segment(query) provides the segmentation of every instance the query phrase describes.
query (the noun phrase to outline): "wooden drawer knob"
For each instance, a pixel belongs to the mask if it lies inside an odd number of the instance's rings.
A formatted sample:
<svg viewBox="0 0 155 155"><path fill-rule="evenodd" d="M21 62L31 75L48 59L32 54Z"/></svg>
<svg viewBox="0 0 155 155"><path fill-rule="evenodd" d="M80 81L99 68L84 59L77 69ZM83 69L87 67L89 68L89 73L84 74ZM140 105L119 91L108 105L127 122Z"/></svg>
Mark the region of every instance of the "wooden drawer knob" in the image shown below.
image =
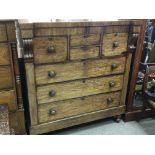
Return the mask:
<svg viewBox="0 0 155 155"><path fill-rule="evenodd" d="M48 71L48 77L52 78L56 76L56 72L54 71Z"/></svg>
<svg viewBox="0 0 155 155"><path fill-rule="evenodd" d="M52 97L56 95L56 92L53 90L52 90L49 92L49 96Z"/></svg>
<svg viewBox="0 0 155 155"><path fill-rule="evenodd" d="M113 44L113 48L115 48L119 46L119 43L116 41L114 41Z"/></svg>
<svg viewBox="0 0 155 155"><path fill-rule="evenodd" d="M119 66L116 64L111 64L111 69L113 70L117 68Z"/></svg>
<svg viewBox="0 0 155 155"><path fill-rule="evenodd" d="M51 46L52 47L48 47L47 50L48 53L55 53L56 51L55 47Z"/></svg>
<svg viewBox="0 0 155 155"><path fill-rule="evenodd" d="M114 81L110 81L109 83L109 87L114 87L115 86L115 82Z"/></svg>
<svg viewBox="0 0 155 155"><path fill-rule="evenodd" d="M56 113L56 111L52 109L49 110L49 115L55 115Z"/></svg>
<svg viewBox="0 0 155 155"><path fill-rule="evenodd" d="M108 98L107 99L107 104L111 104L113 101L114 100L110 97Z"/></svg>

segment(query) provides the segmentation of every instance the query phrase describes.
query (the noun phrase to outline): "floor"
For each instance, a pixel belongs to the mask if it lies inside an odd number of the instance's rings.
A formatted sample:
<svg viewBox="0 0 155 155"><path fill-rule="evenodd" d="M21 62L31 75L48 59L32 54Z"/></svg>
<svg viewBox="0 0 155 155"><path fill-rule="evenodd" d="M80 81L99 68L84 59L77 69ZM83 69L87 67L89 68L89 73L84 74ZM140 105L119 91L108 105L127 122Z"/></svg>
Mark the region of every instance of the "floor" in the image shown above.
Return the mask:
<svg viewBox="0 0 155 155"><path fill-rule="evenodd" d="M107 119L106 119L90 123L77 126L61 130L55 132L47 133L49 135L155 135L155 119L151 118L144 119L139 122L134 121L130 122L126 122L122 121L119 123L117 123L111 118Z"/></svg>

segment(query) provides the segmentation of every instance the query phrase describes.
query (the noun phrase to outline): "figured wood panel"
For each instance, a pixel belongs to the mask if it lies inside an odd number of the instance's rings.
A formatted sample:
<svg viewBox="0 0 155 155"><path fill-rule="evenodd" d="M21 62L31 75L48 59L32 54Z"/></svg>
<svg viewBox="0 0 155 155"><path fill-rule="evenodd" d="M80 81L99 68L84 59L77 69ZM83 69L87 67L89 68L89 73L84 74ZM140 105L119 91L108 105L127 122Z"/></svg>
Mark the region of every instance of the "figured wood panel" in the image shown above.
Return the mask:
<svg viewBox="0 0 155 155"><path fill-rule="evenodd" d="M127 50L127 46L128 34L126 33L111 33L113 34L108 34L104 35L103 40L103 47L102 47L104 51L102 51L102 54L106 56L109 56L118 55ZM117 46L119 47L114 47L115 45L113 44L117 43L118 44Z"/></svg>
<svg viewBox="0 0 155 155"><path fill-rule="evenodd" d="M0 89L10 88L13 87L13 83L12 78L11 68L8 66L9 67L6 66L4 67L0 67L0 76L1 74L0 79Z"/></svg>
<svg viewBox="0 0 155 155"><path fill-rule="evenodd" d="M35 63L40 63L57 62L66 60L67 56L67 38L65 37L51 37L49 38L34 38L34 43L33 41L34 49L34 57ZM53 52L48 52L48 48L50 47L52 47L56 50Z"/></svg>
<svg viewBox="0 0 155 155"><path fill-rule="evenodd" d="M35 67L36 81L37 85L44 84L58 82L77 79L93 77L98 76L114 74L122 73L124 72L125 64L125 57L121 57L119 58L105 59L101 59L89 60L78 62L72 62L61 64L44 65L40 65ZM51 77L48 75L49 73L50 72L56 73L54 77ZM115 64L117 67L113 69L112 68L112 64Z"/></svg>
<svg viewBox="0 0 155 155"><path fill-rule="evenodd" d="M93 46L95 47L91 46L89 47L85 48L87 49L81 48L74 48L70 49L70 59L73 60L86 59L91 58L95 58L99 56L99 47L97 47Z"/></svg>
<svg viewBox="0 0 155 155"><path fill-rule="evenodd" d="M95 44L99 44L100 40L100 35L89 35L85 37L84 35L77 35L75 36L71 36L70 39L70 46L86 45Z"/></svg>
<svg viewBox="0 0 155 155"><path fill-rule="evenodd" d="M0 47L0 65L6 65L10 64L10 56L9 49L7 44L2 44L1 42Z"/></svg>
<svg viewBox="0 0 155 155"><path fill-rule="evenodd" d="M40 104L45 103L62 100L79 97L102 93L114 91L121 90L122 86L123 75L116 75L118 76L104 77L96 78L84 80L73 81L69 82L52 84L47 86L38 86L37 89L37 95L38 103ZM112 87L110 87L109 84L110 82L114 82L116 84ZM51 97L49 94L51 91L56 93L55 95Z"/></svg>
<svg viewBox="0 0 155 155"><path fill-rule="evenodd" d="M39 105L38 110L38 114L39 122L41 123L65 118L81 114L94 111L101 110L106 108L110 108L116 106L118 106L120 102L120 92L115 92L117 93L103 94L95 95L87 97L67 100L63 101L54 102L52 103ZM49 113L50 111L54 111L57 112L53 115L50 115ZM107 102L108 98L112 99L112 102L110 103Z"/></svg>
<svg viewBox="0 0 155 155"><path fill-rule="evenodd" d="M0 104L7 104L9 108L9 111L16 110L17 109L16 98L14 90L9 90L11 91L1 91L0 94Z"/></svg>
<svg viewBox="0 0 155 155"><path fill-rule="evenodd" d="M2 42L7 41L7 37L5 25L4 24L0 24L0 42Z"/></svg>

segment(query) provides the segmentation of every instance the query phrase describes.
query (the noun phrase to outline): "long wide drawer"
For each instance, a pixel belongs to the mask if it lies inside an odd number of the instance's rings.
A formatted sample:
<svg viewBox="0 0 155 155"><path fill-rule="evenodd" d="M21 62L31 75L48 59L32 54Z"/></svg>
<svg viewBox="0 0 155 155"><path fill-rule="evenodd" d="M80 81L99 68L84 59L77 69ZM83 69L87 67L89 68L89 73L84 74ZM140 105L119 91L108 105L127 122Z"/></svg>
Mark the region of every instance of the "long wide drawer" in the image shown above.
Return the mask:
<svg viewBox="0 0 155 155"><path fill-rule="evenodd" d="M0 91L0 104L7 104L9 107L9 111L14 110L16 110L17 106L16 103L16 99L14 90L11 90L7 91Z"/></svg>
<svg viewBox="0 0 155 155"><path fill-rule="evenodd" d="M125 72L124 71L125 65L125 57L119 57L121 58L106 59L102 59L90 60L78 62L73 62L62 64L43 65L36 66L35 68L36 78L36 82L38 85L50 83L65 81L92 77L106 75L121 73Z"/></svg>
<svg viewBox="0 0 155 155"><path fill-rule="evenodd" d="M73 99L62 101L55 102L46 104L39 105L38 108L38 115L39 123L42 123L56 120L81 114L89 112L91 112L108 108L114 107L119 105L120 103L120 92L116 92L114 93L104 94L100 94L86 97Z"/></svg>
<svg viewBox="0 0 155 155"><path fill-rule="evenodd" d="M65 37L43 37L39 38L35 38L33 43L34 45L34 57L35 63L43 63L56 62L65 61L67 57L67 38Z"/></svg>
<svg viewBox="0 0 155 155"><path fill-rule="evenodd" d="M0 67L0 89L2 89L11 88L13 85L12 77L11 70L10 66L6 66L4 67Z"/></svg>
<svg viewBox="0 0 155 155"><path fill-rule="evenodd" d="M52 84L47 86L38 86L37 89L37 95L38 103L40 104L45 103L62 100L79 97L102 93L120 90L122 88L123 76L124 75L116 75L118 76L105 77L95 78L83 80L73 81L69 82Z"/></svg>

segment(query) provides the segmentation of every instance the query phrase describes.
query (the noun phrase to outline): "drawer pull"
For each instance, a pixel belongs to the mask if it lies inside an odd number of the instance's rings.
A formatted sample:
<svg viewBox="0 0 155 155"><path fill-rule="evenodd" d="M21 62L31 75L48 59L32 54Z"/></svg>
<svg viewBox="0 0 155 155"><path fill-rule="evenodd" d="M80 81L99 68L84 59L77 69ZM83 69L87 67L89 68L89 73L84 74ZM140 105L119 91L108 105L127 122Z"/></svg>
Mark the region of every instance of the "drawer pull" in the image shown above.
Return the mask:
<svg viewBox="0 0 155 155"><path fill-rule="evenodd" d="M119 43L116 41L114 41L113 44L113 48L115 48L119 46Z"/></svg>
<svg viewBox="0 0 155 155"><path fill-rule="evenodd" d="M49 92L49 96L52 97L56 95L56 92L53 90L52 90Z"/></svg>
<svg viewBox="0 0 155 155"><path fill-rule="evenodd" d="M111 69L113 70L117 68L119 66L116 64L111 64Z"/></svg>
<svg viewBox="0 0 155 155"><path fill-rule="evenodd" d="M55 53L56 51L56 49L52 46L50 47L48 47L47 50L48 53Z"/></svg>
<svg viewBox="0 0 155 155"><path fill-rule="evenodd" d="M56 72L54 71L48 71L48 76L51 78L56 76Z"/></svg>
<svg viewBox="0 0 155 155"><path fill-rule="evenodd" d="M110 81L109 83L109 87L114 87L115 86L115 82L114 81Z"/></svg>
<svg viewBox="0 0 155 155"><path fill-rule="evenodd" d="M56 111L52 109L49 110L49 115L55 115L56 113Z"/></svg>
<svg viewBox="0 0 155 155"><path fill-rule="evenodd" d="M118 33L115 33L114 36L118 36Z"/></svg>
<svg viewBox="0 0 155 155"><path fill-rule="evenodd" d="M108 98L107 99L107 104L111 104L113 101L114 100L110 97Z"/></svg>

